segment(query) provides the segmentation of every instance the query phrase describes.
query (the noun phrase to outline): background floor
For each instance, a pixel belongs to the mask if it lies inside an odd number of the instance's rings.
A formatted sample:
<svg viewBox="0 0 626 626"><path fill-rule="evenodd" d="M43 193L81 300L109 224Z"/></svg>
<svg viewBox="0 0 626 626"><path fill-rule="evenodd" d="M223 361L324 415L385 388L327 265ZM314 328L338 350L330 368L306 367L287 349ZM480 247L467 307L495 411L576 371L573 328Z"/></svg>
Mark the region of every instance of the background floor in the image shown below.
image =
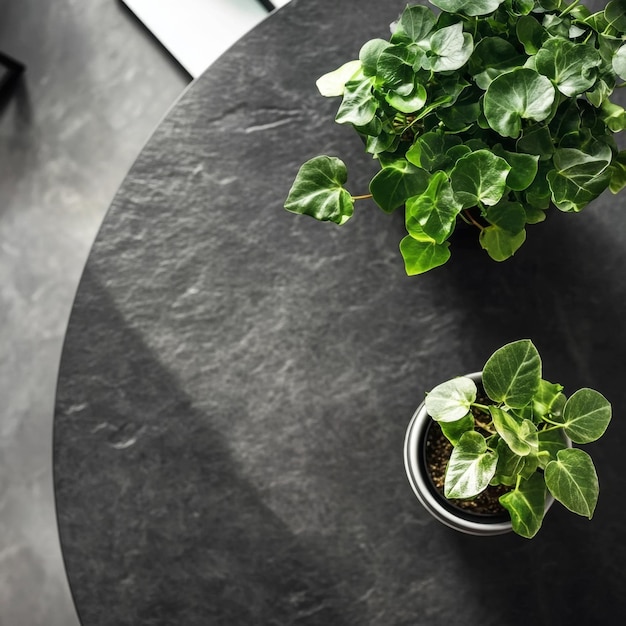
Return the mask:
<svg viewBox="0 0 626 626"><path fill-rule="evenodd" d="M63 338L74 295L90 246L115 192L151 131L189 82L189 78L119 0L56 0L47 3L40 0L0 1L0 51L22 60L28 66L22 84L0 106L0 626L76 626L77 621L68 589L59 548L52 487L51 440L55 385Z"/></svg>

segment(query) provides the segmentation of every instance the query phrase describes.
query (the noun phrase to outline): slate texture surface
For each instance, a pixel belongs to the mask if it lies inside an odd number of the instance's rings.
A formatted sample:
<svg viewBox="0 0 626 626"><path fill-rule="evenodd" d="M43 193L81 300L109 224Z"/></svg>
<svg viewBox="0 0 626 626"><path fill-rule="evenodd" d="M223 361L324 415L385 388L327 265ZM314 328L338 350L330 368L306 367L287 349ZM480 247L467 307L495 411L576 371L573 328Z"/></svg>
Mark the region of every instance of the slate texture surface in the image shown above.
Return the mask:
<svg viewBox="0 0 626 626"><path fill-rule="evenodd" d="M626 255L623 198L606 195L580 215L552 214L545 224L530 228L528 241L513 259L501 264L490 261L474 242L459 238L448 265L416 279L406 277L397 247L403 231L402 219L365 204L342 229L284 212L281 205L300 162L321 152L340 155L351 168L350 189L364 190L373 166L351 131L332 124L336 102L323 100L315 91L315 78L357 54L363 40L383 34L404 3L293 1L246 36L194 83L159 127L129 173L107 215L86 266L68 330L59 379L55 428L55 482L62 544L71 585L83 626L158 624L509 625L575 623L612 623L612 616L624 610L625 555L620 458L625 434L623 368ZM544 358L544 377L564 384L567 391L591 385L612 400L616 416L605 439L590 447L600 475L601 497L591 523L555 506L533 542L509 535L487 539L460 535L434 522L414 499L401 465L404 430L426 390L450 376L477 370L496 347L520 337L532 337Z"/></svg>

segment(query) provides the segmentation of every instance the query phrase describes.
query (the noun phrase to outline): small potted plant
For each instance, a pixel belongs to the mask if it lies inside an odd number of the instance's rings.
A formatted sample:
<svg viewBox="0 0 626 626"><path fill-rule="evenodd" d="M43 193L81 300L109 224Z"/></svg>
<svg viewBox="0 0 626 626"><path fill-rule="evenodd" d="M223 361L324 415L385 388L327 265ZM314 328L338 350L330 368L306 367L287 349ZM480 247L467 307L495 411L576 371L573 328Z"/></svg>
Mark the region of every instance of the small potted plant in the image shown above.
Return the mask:
<svg viewBox="0 0 626 626"><path fill-rule="evenodd" d="M531 539L540 529L546 511L555 500L577 514L591 518L598 499L599 486L595 467L588 453L571 445L591 443L603 435L611 419L611 405L601 393L588 388L580 389L567 398L561 385L543 380L540 355L531 341L526 339L510 343L497 350L486 362L482 372L455 378L438 385L428 394L410 422L405 440L405 465L409 480L418 499L438 519L452 528L471 534L490 535L511 531Z"/></svg>
<svg viewBox="0 0 626 626"><path fill-rule="evenodd" d="M371 197L385 213L403 209L407 234L399 244L408 275L420 274L445 263L450 258L449 240L457 225L465 223L476 229L480 246L497 262L511 257L526 240L526 226L542 222L551 206L564 212L579 212L607 188L617 194L626 184L626 151L619 151L613 135L626 127L626 110L609 99L616 88L624 86L626 79L626 0L611 0L603 11L593 13L577 0L430 0L439 12L424 6L408 6L391 28L391 38L369 40L360 50L358 58L319 78L317 85L322 95L342 97L335 120L353 127L364 142L365 150L381 165L366 194L354 195L346 189L347 168L338 157L317 156L302 165L285 202L286 210L342 225L353 215L355 201Z"/></svg>

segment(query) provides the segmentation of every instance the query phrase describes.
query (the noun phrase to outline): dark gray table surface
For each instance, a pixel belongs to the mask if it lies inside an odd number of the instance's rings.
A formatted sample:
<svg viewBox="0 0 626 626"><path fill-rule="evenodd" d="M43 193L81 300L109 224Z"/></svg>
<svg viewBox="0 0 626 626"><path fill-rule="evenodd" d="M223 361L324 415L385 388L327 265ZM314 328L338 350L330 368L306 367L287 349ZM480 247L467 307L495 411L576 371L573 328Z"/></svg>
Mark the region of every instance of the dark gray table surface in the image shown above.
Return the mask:
<svg viewBox="0 0 626 626"><path fill-rule="evenodd" d="M343 157L351 169L350 189L363 192L374 166L352 131L332 123L337 104L316 94L315 78L355 56L365 39L384 35L405 2L294 0L248 34L191 86L157 129L129 173L107 215L85 269L70 320L59 375L54 438L54 473L61 541L71 587L83 625L446 625L609 624L626 609L626 560L623 468L625 433L626 196L604 195L578 216L554 212L544 224L529 227L528 240L512 260L496 264L473 242L456 241L449 264L420 277L407 278L397 247L403 232L402 216L388 216L366 202L343 228L286 213L281 205L301 162L323 151ZM602 488L596 514L590 522L555 506L532 542L512 534L484 539L461 535L432 520L414 498L403 469L402 450L405 428L427 389L451 376L479 369L492 351L506 341L532 337L543 356L545 378L565 384L566 393L587 385L602 391L614 404L614 419L604 439L586 448L595 458Z"/></svg>

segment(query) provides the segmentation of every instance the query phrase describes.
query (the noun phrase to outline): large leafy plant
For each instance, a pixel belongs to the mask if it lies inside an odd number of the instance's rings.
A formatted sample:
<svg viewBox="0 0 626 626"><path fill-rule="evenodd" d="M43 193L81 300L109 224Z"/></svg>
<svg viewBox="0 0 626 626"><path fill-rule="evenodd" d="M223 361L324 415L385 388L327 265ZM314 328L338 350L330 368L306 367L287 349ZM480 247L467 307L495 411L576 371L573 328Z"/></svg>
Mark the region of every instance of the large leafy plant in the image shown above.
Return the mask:
<svg viewBox="0 0 626 626"><path fill-rule="evenodd" d="M603 435L611 418L611 405L600 393L588 388L580 389L567 398L561 385L543 380L539 353L530 340L521 340L503 346L490 357L483 368L482 383L489 402L480 402L477 386L471 378L459 377L440 384L425 396L425 405L428 413L440 426L453 447L446 471L444 494L449 499L465 499L475 497L490 485L505 485L511 489L498 499L510 514L513 531L529 539L536 534L543 521L547 492L574 513L591 518L597 502L599 489L596 471L590 456L582 449L569 445L568 439L577 444L585 444L596 440Z"/></svg>
<svg viewBox="0 0 626 626"><path fill-rule="evenodd" d="M551 204L563 212L578 212L607 188L616 193L626 185L626 151L619 151L613 134L626 128L626 110L609 99L612 93L626 81L626 0L611 0L603 11L592 13L578 0L568 4L560 0L430 0L441 11L437 14L425 6L408 6L391 28L391 38L370 40L360 49L359 58L320 78L316 84L323 95L342 97L335 121L353 126L381 168L369 184L369 194L353 196L346 188L347 168L337 157L318 156L303 164L284 204L287 210L343 225L353 214L355 200L372 197L384 212L404 209L407 234L399 244L408 275L423 273L446 262L450 258L449 239L459 220L476 227L480 244L497 262L511 257L526 239L526 225L541 222Z"/></svg>

